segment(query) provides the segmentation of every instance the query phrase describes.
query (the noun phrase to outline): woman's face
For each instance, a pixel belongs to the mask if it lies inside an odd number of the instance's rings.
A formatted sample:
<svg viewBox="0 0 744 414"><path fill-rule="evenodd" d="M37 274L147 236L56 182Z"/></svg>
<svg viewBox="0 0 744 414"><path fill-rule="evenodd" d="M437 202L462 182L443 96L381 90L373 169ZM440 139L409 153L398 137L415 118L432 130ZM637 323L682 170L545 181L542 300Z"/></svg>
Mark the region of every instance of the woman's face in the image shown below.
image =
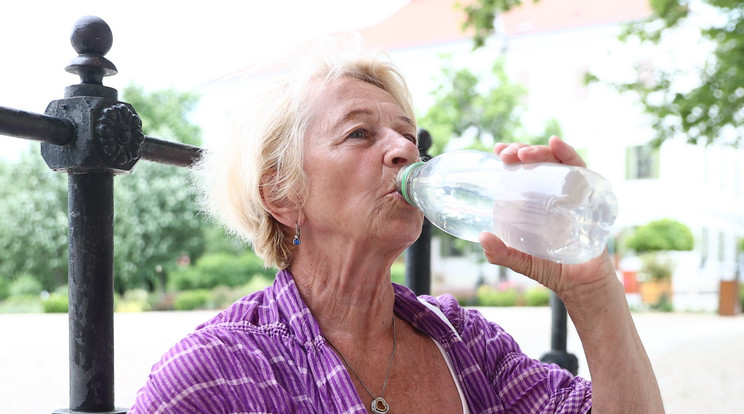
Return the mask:
<svg viewBox="0 0 744 414"><path fill-rule="evenodd" d="M330 84L316 84L308 99L311 110L311 116L304 140L304 168L309 180L310 192L302 212L306 218L303 229L303 239L309 231L320 240L336 237L349 242L389 242L391 248L404 249L420 235L423 216L419 210L407 204L395 188L395 180L400 167L417 161L416 128L389 93L371 84L347 76Z"/></svg>

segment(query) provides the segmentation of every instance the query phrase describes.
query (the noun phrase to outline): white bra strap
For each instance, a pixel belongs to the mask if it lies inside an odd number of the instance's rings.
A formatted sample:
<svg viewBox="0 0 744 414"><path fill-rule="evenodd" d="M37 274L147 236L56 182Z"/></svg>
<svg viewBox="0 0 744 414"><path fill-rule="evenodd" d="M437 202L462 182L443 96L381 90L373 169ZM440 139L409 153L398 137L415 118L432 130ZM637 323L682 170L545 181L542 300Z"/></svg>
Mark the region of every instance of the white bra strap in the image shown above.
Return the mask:
<svg viewBox="0 0 744 414"><path fill-rule="evenodd" d="M460 335L451 323L446 317L441 310L427 301L420 297L417 299L426 306L436 314L444 322L448 325L456 337L460 339Z"/></svg>

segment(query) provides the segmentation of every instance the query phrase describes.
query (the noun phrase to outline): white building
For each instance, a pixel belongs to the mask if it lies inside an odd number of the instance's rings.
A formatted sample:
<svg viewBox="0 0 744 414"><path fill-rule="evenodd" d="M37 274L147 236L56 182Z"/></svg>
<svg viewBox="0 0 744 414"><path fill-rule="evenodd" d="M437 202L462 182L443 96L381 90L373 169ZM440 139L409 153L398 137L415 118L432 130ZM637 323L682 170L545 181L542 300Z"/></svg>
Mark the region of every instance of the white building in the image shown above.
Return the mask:
<svg viewBox="0 0 744 414"><path fill-rule="evenodd" d="M567 141L580 150L590 166L610 180L620 202L620 211L615 227L617 232L661 218L672 218L689 226L695 234L695 252L680 256L675 274L675 306L680 309L716 310L719 280L732 280L737 274L737 242L744 237L744 151L718 145L708 147L687 145L683 138L665 143L657 152L647 145L655 133L631 95L621 96L611 87L601 84L585 85L583 81L586 71L608 80L632 80L638 74L633 67L689 67L704 60L705 45L681 33L662 49L623 43L617 37L622 24L650 16L647 0L619 0L596 2L581 0L541 0L536 4L529 1L497 19L497 34L481 49L473 54L470 35L459 31L464 14L453 7L457 0L414 0L376 26L362 29L361 33L370 44L387 49L406 75L415 96L417 108L422 114L432 103L428 93L434 89L441 64L440 55L448 53L459 66L485 71L496 57L504 54L511 77L527 87L525 124L539 130L547 119L558 118ZM432 267L436 285L441 282L443 289L465 289L474 285L480 276L492 281L495 271L468 258L434 257ZM619 261L620 267L633 261Z"/></svg>

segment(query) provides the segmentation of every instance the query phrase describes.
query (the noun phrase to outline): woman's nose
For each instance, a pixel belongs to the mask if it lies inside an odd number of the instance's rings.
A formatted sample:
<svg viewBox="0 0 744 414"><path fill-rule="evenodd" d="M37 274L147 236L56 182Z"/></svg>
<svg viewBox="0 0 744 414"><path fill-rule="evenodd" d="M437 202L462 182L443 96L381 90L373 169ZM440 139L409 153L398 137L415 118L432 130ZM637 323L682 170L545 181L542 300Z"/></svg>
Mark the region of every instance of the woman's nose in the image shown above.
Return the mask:
<svg viewBox="0 0 744 414"><path fill-rule="evenodd" d="M393 133L391 146L385 154L385 163L389 165L389 166L398 167L412 163L418 160L419 156L419 151L417 145L410 139L396 132L391 132L392 135Z"/></svg>

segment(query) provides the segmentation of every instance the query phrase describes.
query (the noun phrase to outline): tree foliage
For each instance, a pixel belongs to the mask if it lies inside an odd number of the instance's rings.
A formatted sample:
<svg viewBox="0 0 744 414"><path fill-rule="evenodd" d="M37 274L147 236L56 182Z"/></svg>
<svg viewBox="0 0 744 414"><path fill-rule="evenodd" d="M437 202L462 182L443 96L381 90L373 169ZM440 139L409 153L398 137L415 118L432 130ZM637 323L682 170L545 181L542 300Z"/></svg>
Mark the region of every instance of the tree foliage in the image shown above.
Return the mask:
<svg viewBox="0 0 744 414"><path fill-rule="evenodd" d="M513 142L546 143L550 135L560 135L560 126L556 120L551 120L546 124L544 133L534 136L528 136L524 130L521 119L523 107L522 100L527 91L522 85L512 82L505 72L503 59L495 60L489 73L479 74L473 72L468 68L454 69L450 60L443 65L439 86L432 92L436 103L420 118L419 123L429 131L434 141L429 154L434 155L444 152L449 142L462 146L463 140L472 140L464 147L491 152L494 142Z"/></svg>
<svg viewBox="0 0 744 414"><path fill-rule="evenodd" d="M183 92L172 89L159 90L151 93L146 92L143 87L135 84L130 84L123 89L122 95L124 100L133 105L142 121L143 129L146 135L150 135L158 138L197 146L201 144L202 132L200 127L190 122L188 117L196 107L199 101L199 96L193 92Z"/></svg>
<svg viewBox="0 0 744 414"><path fill-rule="evenodd" d="M682 30L694 30L699 34L694 38L711 45L712 51L701 61L693 83L688 82L691 73L686 73L677 68L658 68L638 67L640 77L631 82L618 83L602 80L615 86L619 91L637 94L644 111L651 116L653 128L656 134L651 144L658 145L671 138L682 136L691 144L719 142L738 146L742 144L744 132L744 87L740 81L744 76L744 2L737 0L648 0L653 14L646 20L630 23L619 38L626 41L633 39L653 45L663 44L664 40L678 36ZM467 17L463 27L474 29L473 39L475 48L483 46L487 38L494 33L494 20L498 14L519 6L523 0L475 0L463 7ZM590 75L588 80L599 80Z"/></svg>
<svg viewBox="0 0 744 414"><path fill-rule="evenodd" d="M430 154L435 155L444 151L447 144L453 139L459 144L462 139L473 139L465 147L475 149L490 151L494 142L525 142L533 144L545 144L551 135L562 135L558 120L552 119L547 121L543 132L536 135L527 135L521 121L523 106L521 102L527 92L523 86L510 80L505 71L505 63L503 59L498 59L493 63L490 73L484 74L473 73L469 68L455 69L450 61L443 66L439 87L433 92L436 102L418 122L429 131L434 141ZM474 50L484 46L487 39L495 30L494 23L496 16L522 4L523 0L476 0L471 2L457 3L457 7L461 8L467 17L461 29L473 29Z"/></svg>
<svg viewBox="0 0 744 414"><path fill-rule="evenodd" d="M744 76L744 3L738 0L650 0L653 14L649 19L629 25L621 37L623 39L636 39L654 44L662 43L666 37L674 36L680 30L696 30L701 42L709 42L713 50L700 65L696 76L698 80L694 86L687 86L678 80L685 74L672 69L657 69L633 82L617 85L620 89L637 93L646 112L653 116L656 135L654 143L659 145L666 140L678 136L685 136L687 141L691 144L721 142L737 145L741 144L744 131L744 87L741 80ZM703 12L716 17L710 18L702 17Z"/></svg>
<svg viewBox="0 0 744 414"><path fill-rule="evenodd" d="M470 28L474 30L473 41L474 39L474 48L478 48L484 46L487 39L495 30L494 23L496 16L522 4L523 0L476 0L466 4L458 3L458 7L462 8L466 15L466 20L463 24L463 30ZM540 0L532 0L536 3Z"/></svg>
<svg viewBox="0 0 744 414"><path fill-rule="evenodd" d="M52 172L46 165L39 153L37 144L36 150L30 149L20 155L19 159L13 162L7 161L0 161L0 277L12 281L24 275L30 275L40 282L44 289L51 290L56 286L66 282L67 278L68 239L67 198L66 175Z"/></svg>
<svg viewBox="0 0 744 414"><path fill-rule="evenodd" d="M204 218L199 215L188 181L188 170L176 167L142 162L131 175L117 177L115 184L115 229L114 233L115 245L115 285L120 293L129 288L144 286L151 290L165 287L168 269L175 267L178 257L189 257L190 260L200 256L205 248L203 230L206 225Z"/></svg>
<svg viewBox="0 0 744 414"><path fill-rule="evenodd" d="M189 171L183 168L141 161L136 166L131 174L115 177L115 285L120 292L128 288L144 286L150 289L165 287L168 269L174 267L179 257L198 258L205 249L204 229L207 225L204 218L200 216L189 182ZM148 93L138 86L130 85L123 90L123 99L133 105L143 121L143 132L154 137L196 145L201 144L201 131L198 126L189 123L188 115L198 101L197 95L169 90Z"/></svg>

